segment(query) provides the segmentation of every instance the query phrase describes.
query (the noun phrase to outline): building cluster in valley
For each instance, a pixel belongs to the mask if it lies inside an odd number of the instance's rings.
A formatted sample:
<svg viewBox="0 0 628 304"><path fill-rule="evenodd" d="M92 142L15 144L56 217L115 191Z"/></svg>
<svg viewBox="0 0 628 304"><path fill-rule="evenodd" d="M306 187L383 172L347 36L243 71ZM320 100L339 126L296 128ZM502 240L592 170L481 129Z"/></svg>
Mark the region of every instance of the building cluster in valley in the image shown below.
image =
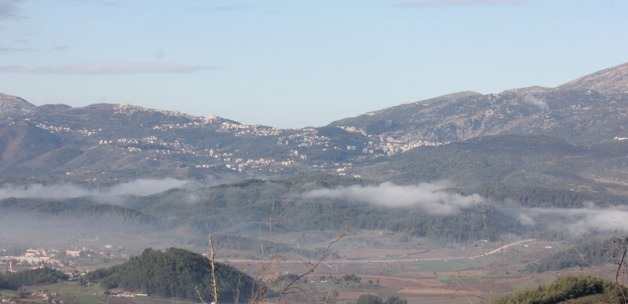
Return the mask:
<svg viewBox="0 0 628 304"><path fill-rule="evenodd" d="M40 248L31 248L23 250L19 249L0 249L0 263L1 271L12 272L17 272L22 270L46 268L52 268L61 270L66 272L72 276L77 267L85 260L91 261L102 259L127 259L129 256L123 248L110 245L106 245L100 248L88 248L88 247L60 249L52 248L48 249Z"/></svg>
<svg viewBox="0 0 628 304"><path fill-rule="evenodd" d="M17 272L17 268L36 268L49 267L60 268L65 266L61 261L57 259L60 253L59 250L53 249L49 250L43 249L27 249L20 255L1 255L0 251L0 263L7 265L7 272ZM4 250L2 251L6 252L8 251Z"/></svg>
<svg viewBox="0 0 628 304"><path fill-rule="evenodd" d="M108 244L103 246L56 248L30 248L26 249L12 248L0 248L0 272L13 273L29 270L48 268L59 270L64 273L69 281L79 281L82 285L87 272L102 267L103 263L128 260L130 256L125 248ZM0 294L0 304L46 303L59 304L64 303L59 294L46 289L20 288L13 294ZM117 298L127 298L148 297L146 294L120 289L113 289L105 292L105 296Z"/></svg>

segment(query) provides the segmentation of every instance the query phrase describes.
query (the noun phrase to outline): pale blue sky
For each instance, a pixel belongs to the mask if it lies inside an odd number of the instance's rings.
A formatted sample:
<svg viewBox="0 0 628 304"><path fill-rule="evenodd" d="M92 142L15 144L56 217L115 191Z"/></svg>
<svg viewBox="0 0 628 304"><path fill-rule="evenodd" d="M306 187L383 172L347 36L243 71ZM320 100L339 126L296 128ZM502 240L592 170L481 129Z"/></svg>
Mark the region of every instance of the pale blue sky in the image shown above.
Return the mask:
<svg viewBox="0 0 628 304"><path fill-rule="evenodd" d="M315 1L279 0L0 0L0 92L24 97L36 104L65 103L76 106L99 102L123 102L202 115L213 114L245 122L285 127L319 126L341 118L403 103L463 90L472 90L486 93L532 85L553 86L594 71L628 61L628 0L319 0Z"/></svg>

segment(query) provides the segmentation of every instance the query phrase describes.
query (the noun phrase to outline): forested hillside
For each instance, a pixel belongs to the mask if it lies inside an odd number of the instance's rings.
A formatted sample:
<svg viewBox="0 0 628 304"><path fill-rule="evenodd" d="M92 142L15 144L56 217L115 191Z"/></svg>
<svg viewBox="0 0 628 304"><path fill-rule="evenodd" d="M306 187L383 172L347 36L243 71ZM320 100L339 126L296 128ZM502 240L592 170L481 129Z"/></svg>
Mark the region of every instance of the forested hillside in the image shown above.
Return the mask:
<svg viewBox="0 0 628 304"><path fill-rule="evenodd" d="M199 295L206 300L211 299L210 281L211 277L209 261L204 256L181 249L170 248L164 251L146 249L140 256L134 257L124 264L105 269L98 270L89 274L89 280L98 282L107 289L118 288L136 291L156 296L185 298L199 300ZM217 263L216 270L220 298L231 300L238 296L242 299L248 299L257 288L265 288L248 275L228 265Z"/></svg>

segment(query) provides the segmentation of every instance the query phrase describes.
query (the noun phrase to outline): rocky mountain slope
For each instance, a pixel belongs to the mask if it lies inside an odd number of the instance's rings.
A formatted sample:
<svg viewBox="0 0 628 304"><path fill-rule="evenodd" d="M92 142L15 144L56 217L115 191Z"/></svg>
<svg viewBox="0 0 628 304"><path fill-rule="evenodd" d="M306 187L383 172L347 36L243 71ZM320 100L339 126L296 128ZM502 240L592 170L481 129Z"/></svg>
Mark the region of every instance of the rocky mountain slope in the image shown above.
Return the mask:
<svg viewBox="0 0 628 304"><path fill-rule="evenodd" d="M413 147L428 145L439 145L467 140L484 136L510 134L533 135L545 135L564 139L571 143L587 145L612 141L616 138L628 137L625 127L628 120L628 64L602 71L555 88L534 87L510 90L497 94L482 94L471 92L464 92L398 106L334 122L333 126L360 130L372 136L378 136L388 142L402 143L406 146Z"/></svg>
<svg viewBox="0 0 628 304"><path fill-rule="evenodd" d="M628 93L628 63L615 67L603 70L593 74L585 76L561 86L562 89L589 89L601 92L624 94Z"/></svg>
<svg viewBox="0 0 628 304"><path fill-rule="evenodd" d="M0 93L0 117L8 117L8 116L24 114L31 112L36 107L25 100L21 98Z"/></svg>

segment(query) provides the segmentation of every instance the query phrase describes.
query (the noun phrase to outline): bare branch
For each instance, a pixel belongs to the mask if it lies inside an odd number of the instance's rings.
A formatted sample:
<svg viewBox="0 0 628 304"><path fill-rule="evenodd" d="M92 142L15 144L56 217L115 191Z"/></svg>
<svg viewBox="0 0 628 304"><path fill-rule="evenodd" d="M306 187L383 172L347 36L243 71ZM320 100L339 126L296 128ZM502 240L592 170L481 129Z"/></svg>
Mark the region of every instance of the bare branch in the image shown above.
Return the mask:
<svg viewBox="0 0 628 304"><path fill-rule="evenodd" d="M621 272L622 269L624 265L626 256L628 252L628 247L624 247L623 250L623 252L621 256L620 261L617 268L615 281L619 286L619 279Z"/></svg>
<svg viewBox="0 0 628 304"><path fill-rule="evenodd" d="M338 235L336 239L329 243L325 250L325 253L314 263L308 263L310 265L306 271L298 275L293 279L283 288L279 292L280 295L285 295L289 293L290 289L294 288L295 284L305 277L315 272L318 268L331 254L331 250L333 246L345 237L345 233L341 233L343 234Z"/></svg>
<svg viewBox="0 0 628 304"><path fill-rule="evenodd" d="M201 303L206 304L208 303L205 301L204 297L197 286L196 288L195 286L195 290L197 294L197 296L199 299Z"/></svg>
<svg viewBox="0 0 628 304"><path fill-rule="evenodd" d="M208 248L209 252L208 256L210 264L211 280L211 284L213 300L212 303L218 304L219 302L218 287L218 280L216 276L215 256L215 252L213 242L212 236L213 235L209 234L209 243Z"/></svg>

